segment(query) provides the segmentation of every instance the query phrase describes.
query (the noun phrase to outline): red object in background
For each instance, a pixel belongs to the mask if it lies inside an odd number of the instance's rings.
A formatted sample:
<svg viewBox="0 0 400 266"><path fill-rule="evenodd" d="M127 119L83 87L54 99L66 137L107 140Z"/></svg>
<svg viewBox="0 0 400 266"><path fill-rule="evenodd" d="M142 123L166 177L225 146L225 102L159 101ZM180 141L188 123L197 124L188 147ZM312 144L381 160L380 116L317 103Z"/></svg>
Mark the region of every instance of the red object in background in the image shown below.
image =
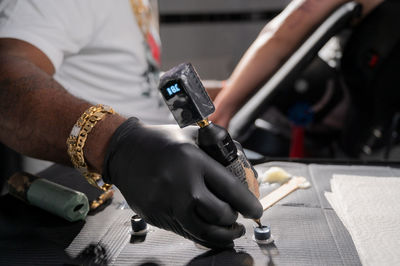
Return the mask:
<svg viewBox="0 0 400 266"><path fill-rule="evenodd" d="M370 68L374 68L377 64L379 60L379 58L377 54L373 54L370 59L368 63L368 64Z"/></svg>
<svg viewBox="0 0 400 266"><path fill-rule="evenodd" d="M151 52L153 56L153 57L160 66L161 64L161 51L160 47L157 43L152 34L148 33L147 36L147 41L149 45Z"/></svg>
<svg viewBox="0 0 400 266"><path fill-rule="evenodd" d="M292 135L291 140L291 144L289 157L292 158L304 158L304 141L305 131L304 127L296 125L292 125L292 129L291 131Z"/></svg>

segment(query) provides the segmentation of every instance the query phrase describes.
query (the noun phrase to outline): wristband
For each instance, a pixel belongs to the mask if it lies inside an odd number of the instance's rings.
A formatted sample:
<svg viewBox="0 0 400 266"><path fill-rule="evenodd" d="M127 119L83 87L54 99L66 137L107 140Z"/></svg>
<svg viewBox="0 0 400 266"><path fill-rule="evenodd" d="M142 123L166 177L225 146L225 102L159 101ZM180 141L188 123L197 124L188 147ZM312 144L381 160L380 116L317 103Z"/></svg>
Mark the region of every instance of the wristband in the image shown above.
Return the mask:
<svg viewBox="0 0 400 266"><path fill-rule="evenodd" d="M87 139L88 135L97 123L97 122L101 120L108 114L115 114L114 110L111 107L103 105L95 105L97 106L92 106L84 112L73 127L69 136L67 140L68 153L75 168L80 171L85 178L90 184L103 190L106 191L112 186L109 184L105 184L99 185L98 182L101 181L101 175L97 173L89 171L88 166L85 160L83 151L85 143Z"/></svg>

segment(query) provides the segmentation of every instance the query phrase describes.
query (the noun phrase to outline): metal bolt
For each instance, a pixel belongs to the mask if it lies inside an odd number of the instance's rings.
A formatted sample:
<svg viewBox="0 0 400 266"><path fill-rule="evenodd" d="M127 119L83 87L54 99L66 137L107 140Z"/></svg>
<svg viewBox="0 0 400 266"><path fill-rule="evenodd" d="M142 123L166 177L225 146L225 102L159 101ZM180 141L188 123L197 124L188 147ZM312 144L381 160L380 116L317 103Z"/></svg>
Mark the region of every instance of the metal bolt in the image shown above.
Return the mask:
<svg viewBox="0 0 400 266"><path fill-rule="evenodd" d="M271 235L271 231L269 226L263 225L261 226L254 227L254 235L253 239L259 244L269 244L273 242L274 241Z"/></svg>
<svg viewBox="0 0 400 266"><path fill-rule="evenodd" d="M131 219L131 225L132 229L131 234L134 235L142 235L146 234L148 230L147 223L138 215L134 215Z"/></svg>

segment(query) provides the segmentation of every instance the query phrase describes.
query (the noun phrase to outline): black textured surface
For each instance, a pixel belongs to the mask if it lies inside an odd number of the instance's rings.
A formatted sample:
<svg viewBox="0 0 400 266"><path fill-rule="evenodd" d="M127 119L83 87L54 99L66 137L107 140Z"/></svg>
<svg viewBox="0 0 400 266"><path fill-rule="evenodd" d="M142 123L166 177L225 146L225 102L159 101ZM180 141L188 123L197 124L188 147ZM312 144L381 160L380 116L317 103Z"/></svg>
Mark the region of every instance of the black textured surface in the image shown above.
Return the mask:
<svg viewBox="0 0 400 266"><path fill-rule="evenodd" d="M1 196L4 188L5 190L6 184L6 180L17 171L21 171L22 169L21 155L4 145L4 144L0 143L0 162L1 160L0 167L0 194Z"/></svg>
<svg viewBox="0 0 400 266"><path fill-rule="evenodd" d="M118 265L167 265L361 265L350 236L323 195L324 190L330 190L329 181L333 173L382 176L400 176L400 170L388 167L313 165L307 165L296 163L270 162L255 167L260 173L272 166L280 166L291 174L305 176L312 184L312 188L295 192L264 213L261 223L271 226L275 243L265 246L258 246L252 238L254 222L240 217L239 221L243 223L247 230L246 235L235 241L235 248L222 251L210 251L195 246L192 242L172 233L152 227L143 239L131 239L131 228L130 219L133 214L131 210L120 208L125 206L122 196L117 192L113 201L108 207L94 215L89 215L84 223L69 223L48 215L44 212L20 203L9 197L0 197L0 265L33 264L47 265L68 264L81 264L88 261L92 263L99 261L103 264ZM99 258L87 258L97 250L101 253ZM268 188L262 187L263 194L267 193Z"/></svg>
<svg viewBox="0 0 400 266"><path fill-rule="evenodd" d="M38 174L41 177L49 180L56 183L84 193L88 198L89 202L90 202L98 198L103 192L102 190L91 185L90 185L78 171L72 168L65 166L55 164L55 165L51 166Z"/></svg>

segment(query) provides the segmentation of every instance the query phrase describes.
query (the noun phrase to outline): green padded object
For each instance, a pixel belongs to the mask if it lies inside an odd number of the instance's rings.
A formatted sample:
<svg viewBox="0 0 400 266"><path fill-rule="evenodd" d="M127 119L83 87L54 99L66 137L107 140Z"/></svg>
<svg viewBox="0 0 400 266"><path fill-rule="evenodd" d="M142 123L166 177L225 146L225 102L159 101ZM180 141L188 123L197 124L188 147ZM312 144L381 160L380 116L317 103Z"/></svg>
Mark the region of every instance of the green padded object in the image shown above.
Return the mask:
<svg viewBox="0 0 400 266"><path fill-rule="evenodd" d="M31 186L27 193L27 199L30 204L34 205L66 219L66 220L71 221L84 220L89 210L89 204L86 195L82 193L60 185L44 179L37 179Z"/></svg>
<svg viewBox="0 0 400 266"><path fill-rule="evenodd" d="M85 219L86 216L89 210L89 202L87 197L83 193L55 183L45 179L23 172L18 172L11 177L8 182L9 186L9 193L14 196L30 204L45 210L51 213L61 217L71 222Z"/></svg>

